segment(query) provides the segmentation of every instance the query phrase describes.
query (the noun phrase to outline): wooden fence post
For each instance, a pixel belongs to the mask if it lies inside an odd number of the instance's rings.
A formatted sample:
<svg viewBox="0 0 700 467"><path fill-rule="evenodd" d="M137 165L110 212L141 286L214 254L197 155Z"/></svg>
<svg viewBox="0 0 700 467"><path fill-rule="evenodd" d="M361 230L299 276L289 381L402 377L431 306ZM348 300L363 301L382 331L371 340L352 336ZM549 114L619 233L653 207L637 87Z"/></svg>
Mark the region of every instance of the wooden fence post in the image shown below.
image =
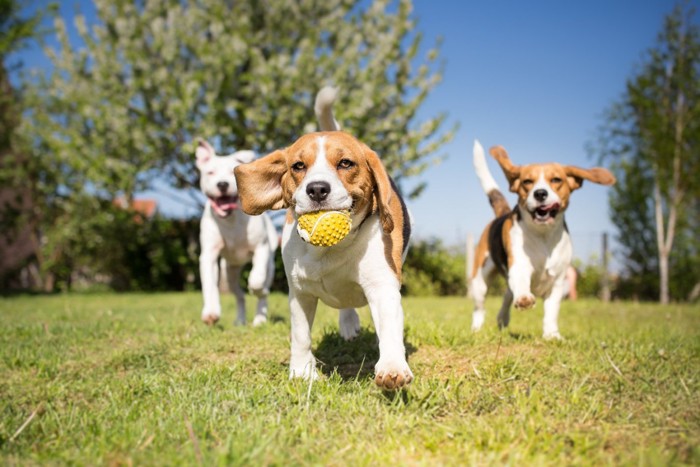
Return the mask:
<svg viewBox="0 0 700 467"><path fill-rule="evenodd" d="M466 273L465 278L466 282L467 296L469 292L469 280L471 273L473 269L474 255L474 239L473 235L469 232L466 239Z"/></svg>
<svg viewBox="0 0 700 467"><path fill-rule="evenodd" d="M611 297L610 287L609 280L608 259L609 255L608 244L608 232L603 232L602 236L601 269L602 267L601 282L601 299L605 302L609 302Z"/></svg>

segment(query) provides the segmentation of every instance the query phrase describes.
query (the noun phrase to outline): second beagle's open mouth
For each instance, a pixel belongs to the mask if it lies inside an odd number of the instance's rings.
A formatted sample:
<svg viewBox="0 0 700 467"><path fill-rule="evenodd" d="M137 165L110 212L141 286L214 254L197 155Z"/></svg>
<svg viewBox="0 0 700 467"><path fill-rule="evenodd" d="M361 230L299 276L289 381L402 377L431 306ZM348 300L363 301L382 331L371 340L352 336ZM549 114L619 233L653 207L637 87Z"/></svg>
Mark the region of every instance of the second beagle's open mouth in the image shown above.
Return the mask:
<svg viewBox="0 0 700 467"><path fill-rule="evenodd" d="M545 224L553 222L558 213L560 209L560 203L553 203L548 205L538 206L535 210L531 212L533 219L536 223Z"/></svg>
<svg viewBox="0 0 700 467"><path fill-rule="evenodd" d="M238 196L225 195L217 197L209 197L212 206L217 215L221 217L226 217L231 214L234 210L238 208Z"/></svg>

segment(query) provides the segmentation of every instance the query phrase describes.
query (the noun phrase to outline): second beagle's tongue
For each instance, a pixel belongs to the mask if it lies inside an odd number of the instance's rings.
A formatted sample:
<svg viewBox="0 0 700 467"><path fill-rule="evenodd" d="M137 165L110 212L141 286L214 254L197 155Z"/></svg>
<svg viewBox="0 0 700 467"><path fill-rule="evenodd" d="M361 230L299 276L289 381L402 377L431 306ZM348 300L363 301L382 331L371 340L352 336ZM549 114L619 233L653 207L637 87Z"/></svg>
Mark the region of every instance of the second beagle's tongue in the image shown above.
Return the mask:
<svg viewBox="0 0 700 467"><path fill-rule="evenodd" d="M560 204L555 202L549 205L543 206L539 206L536 210L536 212L540 215L544 215L552 211L556 211L560 208Z"/></svg>
<svg viewBox="0 0 700 467"><path fill-rule="evenodd" d="M546 212L551 210L558 209L559 209L560 205L560 204L555 202L549 205L537 207L540 209Z"/></svg>

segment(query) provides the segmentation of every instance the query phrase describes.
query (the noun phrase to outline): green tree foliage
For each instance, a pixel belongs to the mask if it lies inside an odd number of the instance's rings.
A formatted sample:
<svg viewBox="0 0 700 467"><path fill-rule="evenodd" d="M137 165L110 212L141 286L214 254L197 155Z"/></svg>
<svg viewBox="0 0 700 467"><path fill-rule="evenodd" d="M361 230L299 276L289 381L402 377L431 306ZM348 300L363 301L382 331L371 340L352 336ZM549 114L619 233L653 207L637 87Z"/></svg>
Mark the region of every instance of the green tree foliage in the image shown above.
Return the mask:
<svg viewBox="0 0 700 467"><path fill-rule="evenodd" d="M48 289L93 289L103 287L119 291L133 290L138 291L189 290L198 285L199 221L195 219L166 219L156 214L153 218L148 218L138 212L92 196L82 196L66 206L62 216L56 219L62 227L46 238L45 250L49 252L44 260Z"/></svg>
<svg viewBox="0 0 700 467"><path fill-rule="evenodd" d="M600 298L601 292L601 285L603 274L603 269L598 258L593 254L586 263L579 259L575 259L572 264L577 273L577 280L576 289L579 297L596 297Z"/></svg>
<svg viewBox="0 0 700 467"><path fill-rule="evenodd" d="M95 15L76 16L75 25L81 41L71 43L68 25L61 18L56 21L59 49L48 51L54 67L39 79L26 132L34 143L35 158L41 161L42 196L53 213L45 231L48 236L66 237L65 226L57 220L69 212L81 216L75 208L86 194L108 201L122 195L129 201L135 193L150 188L156 177L178 188L190 189L198 184L193 162L194 140L198 135L215 141L222 151L249 148L261 153L289 145L300 135L316 128L312 99L323 84L333 84L342 89L335 109L342 127L362 139L378 152L397 182L419 173L440 158L435 151L452 137L454 130L444 130L444 113L420 122L416 112L442 76L437 47L425 51L413 17L411 1L308 0L183 2L168 0L94 0Z"/></svg>
<svg viewBox="0 0 700 467"><path fill-rule="evenodd" d="M624 258L625 274L634 284L638 296L649 298L656 292L661 302L666 303L670 299L685 299L700 278L699 240L697 236L700 185L697 181L700 165L698 154L698 141L700 137L700 30L693 20L694 10L685 4L676 7L666 19L655 47L649 50L641 67L627 83L625 93L607 112L606 121L600 132L600 156L609 160L618 178L618 184L611 190L610 203Z"/></svg>
<svg viewBox="0 0 700 467"><path fill-rule="evenodd" d="M455 295L466 295L466 258L464 253L452 248L447 248L440 239L434 238L412 242L403 267L403 293L414 296Z"/></svg>

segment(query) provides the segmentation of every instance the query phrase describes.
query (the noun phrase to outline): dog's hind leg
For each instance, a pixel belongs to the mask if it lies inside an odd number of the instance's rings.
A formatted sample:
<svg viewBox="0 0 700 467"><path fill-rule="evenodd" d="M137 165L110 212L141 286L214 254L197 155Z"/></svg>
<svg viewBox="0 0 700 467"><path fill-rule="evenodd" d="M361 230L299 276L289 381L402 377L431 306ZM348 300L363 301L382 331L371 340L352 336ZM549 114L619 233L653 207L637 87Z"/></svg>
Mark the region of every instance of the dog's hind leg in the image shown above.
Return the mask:
<svg viewBox="0 0 700 467"><path fill-rule="evenodd" d="M485 301L488 288L487 279L493 271L494 267L492 260L488 257L476 272L470 281L469 288L469 293L474 303L474 308L472 320L472 331L479 331L482 327L485 320Z"/></svg>
<svg viewBox="0 0 700 467"><path fill-rule="evenodd" d="M245 294L240 285L240 276L242 268L241 266L231 265L227 264L227 279L230 292L234 295L237 305L237 316L235 324L240 325L245 325L246 320Z"/></svg>
<svg viewBox="0 0 700 467"><path fill-rule="evenodd" d="M358 336L360 329L360 322L359 317L355 309L351 308L339 310L339 330L342 337L348 342Z"/></svg>
<svg viewBox="0 0 700 467"><path fill-rule="evenodd" d="M257 296L258 300L256 312L253 322L253 326L258 326L267 322L268 308L268 297L271 285L274 278L274 250L270 252L270 247L266 245L259 245L254 252L253 263L248 282L249 291Z"/></svg>
<svg viewBox="0 0 700 467"><path fill-rule="evenodd" d="M510 319L510 310L513 300L513 295L512 291L508 288L505 293L503 297L502 305L497 318L498 322L499 329L502 329L508 327Z"/></svg>
<svg viewBox="0 0 700 467"><path fill-rule="evenodd" d="M564 274L562 274L556 281L549 294L544 298L544 307L543 338L549 340L561 340L562 338L559 332L558 325L558 317L564 286Z"/></svg>

